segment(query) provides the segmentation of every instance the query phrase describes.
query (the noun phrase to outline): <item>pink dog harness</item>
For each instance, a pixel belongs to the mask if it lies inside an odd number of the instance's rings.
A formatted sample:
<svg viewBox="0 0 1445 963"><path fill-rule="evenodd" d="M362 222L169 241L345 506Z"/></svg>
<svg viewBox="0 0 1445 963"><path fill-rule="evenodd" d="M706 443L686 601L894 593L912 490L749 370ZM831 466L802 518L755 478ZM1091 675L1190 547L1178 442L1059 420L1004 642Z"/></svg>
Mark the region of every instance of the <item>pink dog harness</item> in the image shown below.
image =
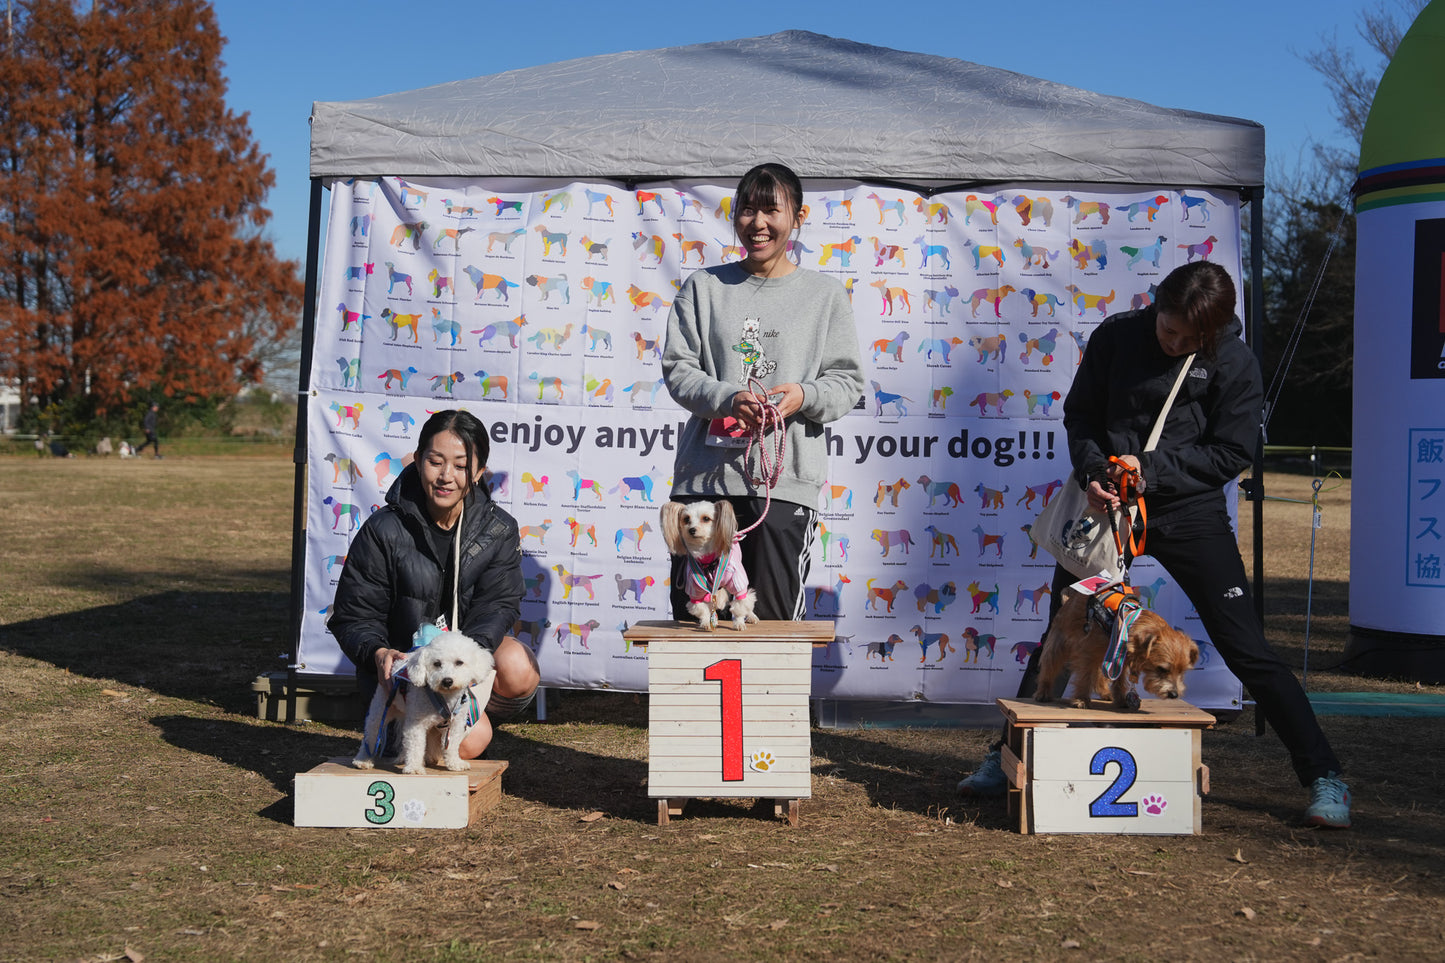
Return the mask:
<svg viewBox="0 0 1445 963"><path fill-rule="evenodd" d="M695 602L700 601L711 605L714 595L721 589L727 590L733 598L741 600L747 598L749 587L747 576L742 564L739 544L735 541L726 556L708 556L698 560L688 556L686 589L689 600Z"/></svg>

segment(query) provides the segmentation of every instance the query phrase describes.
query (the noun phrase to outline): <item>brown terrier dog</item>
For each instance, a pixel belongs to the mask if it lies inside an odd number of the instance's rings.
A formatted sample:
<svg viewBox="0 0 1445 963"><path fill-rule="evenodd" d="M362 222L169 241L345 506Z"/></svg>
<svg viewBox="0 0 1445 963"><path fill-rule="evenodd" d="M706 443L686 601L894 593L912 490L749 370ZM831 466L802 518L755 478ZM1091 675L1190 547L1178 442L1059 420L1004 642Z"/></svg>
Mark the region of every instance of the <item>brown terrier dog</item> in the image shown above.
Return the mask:
<svg viewBox="0 0 1445 963"><path fill-rule="evenodd" d="M1068 593L1046 636L1040 657L1040 673L1034 699L1039 702L1051 702L1056 678L1067 667L1072 675L1072 693L1067 702L1074 707L1093 708L1093 694L1108 692L1115 710L1137 710L1139 697L1132 691L1142 675L1145 690L1160 699L1180 698L1185 690L1183 674L1197 663L1198 647L1188 635L1170 626L1163 618L1148 610L1141 611L1130 628L1124 671L1110 683L1101 669L1111 633L1109 627L1095 624L1086 630L1087 605L1091 596Z"/></svg>

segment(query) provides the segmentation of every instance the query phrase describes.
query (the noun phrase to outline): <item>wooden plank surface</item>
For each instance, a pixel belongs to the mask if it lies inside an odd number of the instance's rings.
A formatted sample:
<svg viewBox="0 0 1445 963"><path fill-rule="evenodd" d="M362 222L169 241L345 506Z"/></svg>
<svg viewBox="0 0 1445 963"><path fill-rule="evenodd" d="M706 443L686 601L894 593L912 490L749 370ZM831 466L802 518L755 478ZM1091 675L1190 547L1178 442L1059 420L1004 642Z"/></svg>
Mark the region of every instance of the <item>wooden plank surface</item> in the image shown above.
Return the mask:
<svg viewBox="0 0 1445 963"><path fill-rule="evenodd" d="M831 621L803 621L767 620L748 625L740 632L733 629L730 623L721 624L713 633L705 632L696 623L671 620L644 620L633 624L623 632L623 638L634 645L664 644L669 642L711 637L721 639L753 641L779 641L825 645L832 642L835 636L835 624Z"/></svg>
<svg viewBox="0 0 1445 963"><path fill-rule="evenodd" d="M1053 725L1081 726L1096 725L1190 728L1212 728L1216 722L1213 715L1181 700L1142 699L1138 712L1124 712L1096 709L1081 709L1055 703L1039 703L1029 700L998 698L997 704L1009 722L1016 726Z"/></svg>

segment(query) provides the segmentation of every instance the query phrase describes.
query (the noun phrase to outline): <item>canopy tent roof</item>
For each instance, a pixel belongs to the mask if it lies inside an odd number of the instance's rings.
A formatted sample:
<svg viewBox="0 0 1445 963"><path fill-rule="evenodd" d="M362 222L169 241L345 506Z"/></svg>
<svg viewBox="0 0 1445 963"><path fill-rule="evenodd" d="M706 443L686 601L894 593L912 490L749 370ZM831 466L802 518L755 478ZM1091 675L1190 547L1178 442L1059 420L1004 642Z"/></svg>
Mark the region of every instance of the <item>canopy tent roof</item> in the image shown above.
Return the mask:
<svg viewBox="0 0 1445 963"><path fill-rule="evenodd" d="M580 58L356 101L313 103L311 167L312 177L382 174L549 177L584 179L735 178L761 160L783 160L801 176L950 183L1020 181L1248 188L1264 185L1264 127L1253 121L1156 106L1132 99L1107 96L953 58L905 52L799 31L787 31L763 37Z"/></svg>

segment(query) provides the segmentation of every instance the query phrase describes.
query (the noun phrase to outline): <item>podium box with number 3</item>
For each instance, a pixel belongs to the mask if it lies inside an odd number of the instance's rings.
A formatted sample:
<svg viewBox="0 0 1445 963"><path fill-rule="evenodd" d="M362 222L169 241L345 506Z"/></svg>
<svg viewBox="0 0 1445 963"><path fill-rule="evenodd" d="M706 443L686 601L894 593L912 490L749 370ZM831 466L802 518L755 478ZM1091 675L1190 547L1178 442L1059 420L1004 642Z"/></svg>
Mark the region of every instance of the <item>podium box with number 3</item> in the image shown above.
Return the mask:
<svg viewBox="0 0 1445 963"><path fill-rule="evenodd" d="M649 672L649 796L658 799L658 823L665 826L689 798L762 798L774 800L776 813L797 825L798 801L811 796L811 750L808 710L813 646L833 641L833 622L763 621L736 632L727 623L708 633L693 623L666 621L638 622L623 633L628 642L647 647Z"/></svg>
<svg viewBox="0 0 1445 963"><path fill-rule="evenodd" d="M1208 769L1201 762L1201 731L1214 725L1213 715L1181 701L1144 699L1138 712L1081 709L1022 700L998 699L1007 724L1002 766L1009 780L1009 811L1022 833L1099 833L1159 835L1196 835L1201 829L1201 795L1208 793Z"/></svg>

